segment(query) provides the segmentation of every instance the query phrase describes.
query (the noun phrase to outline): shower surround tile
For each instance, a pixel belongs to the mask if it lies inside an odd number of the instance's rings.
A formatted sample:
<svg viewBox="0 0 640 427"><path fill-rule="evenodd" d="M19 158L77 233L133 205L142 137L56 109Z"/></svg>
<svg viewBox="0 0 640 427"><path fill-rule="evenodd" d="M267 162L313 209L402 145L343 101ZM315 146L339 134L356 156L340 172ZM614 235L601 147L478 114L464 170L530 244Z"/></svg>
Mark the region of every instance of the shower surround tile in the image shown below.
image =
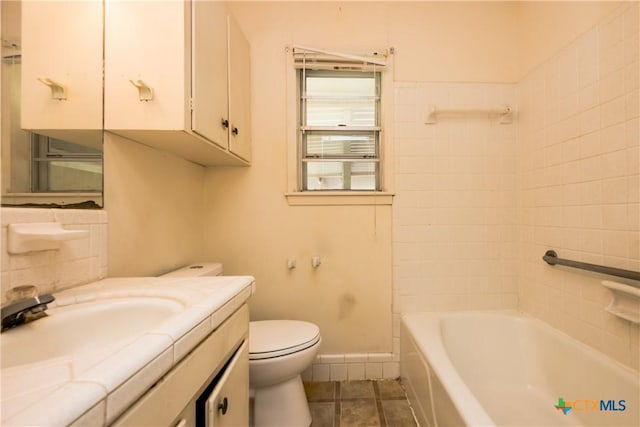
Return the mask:
<svg viewBox="0 0 640 427"><path fill-rule="evenodd" d="M637 271L640 267L640 233L638 229L640 188L638 104L640 79L638 71L639 4L635 2L624 5L529 74L518 85L520 115L518 141L518 267L520 308L536 316L626 365L638 370L637 341L640 334L638 326L617 318L603 310L611 298L610 291L601 287L600 282L603 278L576 270L548 267L540 258L547 249L555 249L560 257ZM548 113L561 110L564 100L555 84L559 81L568 82L562 89L565 97L578 96L577 110L566 110L564 116ZM578 133L560 131L567 121L579 121ZM562 212L562 221L554 221L555 212ZM542 157L548 161L542 163L529 161ZM557 68L558 61L564 61L564 67ZM546 197L551 194L562 194L562 197ZM559 151L563 156L553 159ZM577 50L577 57L569 54ZM546 120L535 120L542 115ZM550 134L552 138L539 138Z"/></svg>
<svg viewBox="0 0 640 427"><path fill-rule="evenodd" d="M462 115L438 115L436 124L424 124L431 108L494 108L506 105L516 108L516 85L507 84L397 82L396 90L403 95L396 105L395 128L407 128L396 140L396 196L393 209L394 244L394 315L414 311L515 308L517 304L517 289L515 283L515 248L517 123L501 124L499 116L480 112ZM401 113L412 107L417 114L405 116Z"/></svg>
<svg viewBox="0 0 640 427"><path fill-rule="evenodd" d="M547 249L555 249L561 257L638 271L640 267L640 88L640 4L629 1L532 71L516 84L395 82L395 196L393 208L393 320L398 325L403 312L517 308L526 311L636 370L640 368L638 354L639 328L604 311L612 295L599 287L602 277L549 266L540 259ZM425 125L428 113L434 107L492 107L509 104L517 109L515 119L511 125L499 125L497 118L479 114L439 117L436 124ZM394 342L399 336L399 329L394 323Z"/></svg>

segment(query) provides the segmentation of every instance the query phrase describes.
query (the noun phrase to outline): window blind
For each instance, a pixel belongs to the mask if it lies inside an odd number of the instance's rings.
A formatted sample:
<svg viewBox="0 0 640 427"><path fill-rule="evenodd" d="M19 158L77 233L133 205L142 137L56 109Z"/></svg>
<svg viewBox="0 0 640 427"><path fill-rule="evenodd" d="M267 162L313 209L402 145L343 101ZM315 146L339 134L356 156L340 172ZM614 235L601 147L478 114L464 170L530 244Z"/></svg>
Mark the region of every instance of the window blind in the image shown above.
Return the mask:
<svg viewBox="0 0 640 427"><path fill-rule="evenodd" d="M381 189L380 135L381 131L380 104L381 99L380 88L381 73L386 69L388 50L372 50L365 54L356 54L299 46L292 48L294 68L298 70L299 86L299 187L302 191L325 190L362 190L375 191Z"/></svg>
<svg viewBox="0 0 640 427"><path fill-rule="evenodd" d="M292 50L293 51L294 65L296 69L323 70L382 71L385 69L387 57L389 52L387 49L375 50L365 54L355 54L330 51L322 49L298 46L294 46Z"/></svg>

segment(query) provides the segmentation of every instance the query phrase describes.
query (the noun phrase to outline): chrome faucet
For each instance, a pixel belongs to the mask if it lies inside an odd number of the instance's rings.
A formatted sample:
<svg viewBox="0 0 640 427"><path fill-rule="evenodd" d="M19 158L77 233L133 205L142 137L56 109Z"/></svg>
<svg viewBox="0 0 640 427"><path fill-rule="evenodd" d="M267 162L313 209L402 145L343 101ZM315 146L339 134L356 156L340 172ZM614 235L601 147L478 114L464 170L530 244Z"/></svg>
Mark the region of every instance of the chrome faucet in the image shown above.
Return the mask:
<svg viewBox="0 0 640 427"><path fill-rule="evenodd" d="M2 320L1 324L2 332L10 328L38 319L47 315L45 312L47 305L56 299L50 294L43 294L38 296L30 296L20 298L1 308L1 314ZM34 288L28 290L35 290L35 286Z"/></svg>

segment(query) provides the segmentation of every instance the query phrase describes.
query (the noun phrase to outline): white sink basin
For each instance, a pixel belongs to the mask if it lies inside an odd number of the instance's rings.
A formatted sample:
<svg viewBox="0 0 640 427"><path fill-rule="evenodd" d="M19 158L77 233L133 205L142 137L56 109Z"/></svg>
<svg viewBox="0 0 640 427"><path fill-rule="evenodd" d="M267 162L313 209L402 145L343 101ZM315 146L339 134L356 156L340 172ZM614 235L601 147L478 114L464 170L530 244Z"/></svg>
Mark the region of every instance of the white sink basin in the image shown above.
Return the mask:
<svg viewBox="0 0 640 427"><path fill-rule="evenodd" d="M3 332L0 338L1 366L5 368L42 361L68 355L103 353L122 347L133 339L153 329L184 309L184 305L176 300L154 297L129 297L120 299L103 299L47 309L48 316Z"/></svg>

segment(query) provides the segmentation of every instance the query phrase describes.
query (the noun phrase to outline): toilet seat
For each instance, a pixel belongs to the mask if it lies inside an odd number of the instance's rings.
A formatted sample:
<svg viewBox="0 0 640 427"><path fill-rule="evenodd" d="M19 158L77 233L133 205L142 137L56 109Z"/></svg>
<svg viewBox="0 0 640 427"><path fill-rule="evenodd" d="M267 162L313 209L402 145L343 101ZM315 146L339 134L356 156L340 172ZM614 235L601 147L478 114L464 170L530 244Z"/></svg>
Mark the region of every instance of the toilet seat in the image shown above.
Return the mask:
<svg viewBox="0 0 640 427"><path fill-rule="evenodd" d="M254 360L267 359L292 354L310 347L317 343L320 339L320 332L318 326L308 322L292 320L266 320L264 321L254 321L250 322L249 345L249 359Z"/></svg>

